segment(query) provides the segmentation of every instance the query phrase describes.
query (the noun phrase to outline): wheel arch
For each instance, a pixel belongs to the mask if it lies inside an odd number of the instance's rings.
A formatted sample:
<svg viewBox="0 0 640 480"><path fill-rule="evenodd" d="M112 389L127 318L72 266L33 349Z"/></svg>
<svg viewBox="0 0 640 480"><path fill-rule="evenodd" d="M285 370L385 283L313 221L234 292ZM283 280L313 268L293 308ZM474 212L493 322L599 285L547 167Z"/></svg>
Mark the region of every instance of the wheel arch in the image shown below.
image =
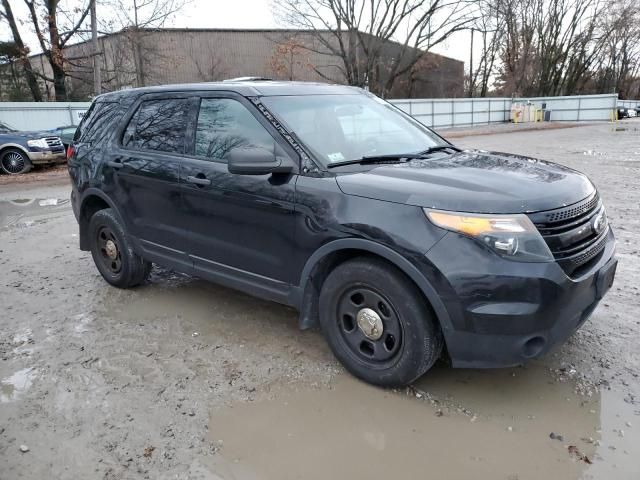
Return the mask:
<svg viewBox="0 0 640 480"><path fill-rule="evenodd" d="M114 211L119 221L122 222L122 216L112 200L105 193L98 189L90 188L84 192L78 213L78 217L80 241L80 249L86 251L90 250L88 234L89 221L96 212L103 209L110 208Z"/></svg>
<svg viewBox="0 0 640 480"><path fill-rule="evenodd" d="M27 159L29 159L29 151L22 145L15 143L7 143L0 145L0 157L5 151L15 149L19 150L26 155Z"/></svg>
<svg viewBox="0 0 640 480"><path fill-rule="evenodd" d="M448 313L442 301L436 291L427 278L408 260L393 249L372 241L363 239L341 239L327 243L317 250L307 261L302 272L298 289L298 296L294 301L299 307L300 312L299 325L302 330L319 325L318 312L319 292L323 281L331 270L344 261L358 256L369 255L381 258L397 268L407 276L418 288L423 294L433 310L444 333L451 329L451 321Z"/></svg>

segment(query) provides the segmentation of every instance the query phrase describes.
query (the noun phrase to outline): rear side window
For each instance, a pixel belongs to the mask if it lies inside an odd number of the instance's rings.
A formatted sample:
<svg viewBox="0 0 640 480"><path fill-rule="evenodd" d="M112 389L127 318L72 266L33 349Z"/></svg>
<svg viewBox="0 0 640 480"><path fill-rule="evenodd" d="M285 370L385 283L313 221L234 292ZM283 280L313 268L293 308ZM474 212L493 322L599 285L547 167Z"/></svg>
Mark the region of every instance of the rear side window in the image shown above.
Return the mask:
<svg viewBox="0 0 640 480"><path fill-rule="evenodd" d="M83 118L75 132L73 140L77 142L96 144L108 138L113 131L115 123L120 119L121 115L118 102L101 102L93 104Z"/></svg>
<svg viewBox="0 0 640 480"><path fill-rule="evenodd" d="M232 148L252 148L259 147L273 150L275 146L274 139L245 106L238 101L226 98L216 99L204 98L201 102L198 117L195 140L195 156L211 159L221 160L226 158Z"/></svg>
<svg viewBox="0 0 640 480"><path fill-rule="evenodd" d="M172 153L183 153L185 142L189 111L189 99L163 99L161 100L150 100L142 102L128 124L123 135L122 143L125 147L144 150L151 150Z"/></svg>

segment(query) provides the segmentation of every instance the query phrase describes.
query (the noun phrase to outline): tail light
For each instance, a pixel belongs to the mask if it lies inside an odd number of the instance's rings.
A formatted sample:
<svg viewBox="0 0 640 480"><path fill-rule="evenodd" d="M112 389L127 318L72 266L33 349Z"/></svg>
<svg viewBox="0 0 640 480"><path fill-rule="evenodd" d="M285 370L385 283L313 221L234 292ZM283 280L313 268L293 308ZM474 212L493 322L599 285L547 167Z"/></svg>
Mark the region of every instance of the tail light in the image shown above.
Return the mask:
<svg viewBox="0 0 640 480"><path fill-rule="evenodd" d="M67 160L68 160L73 156L74 152L74 147L71 145L69 145L67 149L66 156Z"/></svg>

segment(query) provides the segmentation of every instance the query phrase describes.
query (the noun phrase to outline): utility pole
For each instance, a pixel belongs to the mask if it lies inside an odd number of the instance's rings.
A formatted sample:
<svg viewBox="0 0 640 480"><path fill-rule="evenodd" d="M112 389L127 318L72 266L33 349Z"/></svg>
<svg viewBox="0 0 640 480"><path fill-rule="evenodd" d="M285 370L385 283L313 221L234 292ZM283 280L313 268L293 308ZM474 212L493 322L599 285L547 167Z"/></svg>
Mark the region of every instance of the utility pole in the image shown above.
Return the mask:
<svg viewBox="0 0 640 480"><path fill-rule="evenodd" d="M101 74L101 54L99 50L97 30L96 4L96 0L91 0L90 11L92 36L93 58L94 80L94 95L101 95L101 85L102 81Z"/></svg>
<svg viewBox="0 0 640 480"><path fill-rule="evenodd" d="M473 98L473 92L474 88L473 81L474 83L473 68L473 61L474 39L474 28L471 28L471 44L470 53L469 76L469 97Z"/></svg>

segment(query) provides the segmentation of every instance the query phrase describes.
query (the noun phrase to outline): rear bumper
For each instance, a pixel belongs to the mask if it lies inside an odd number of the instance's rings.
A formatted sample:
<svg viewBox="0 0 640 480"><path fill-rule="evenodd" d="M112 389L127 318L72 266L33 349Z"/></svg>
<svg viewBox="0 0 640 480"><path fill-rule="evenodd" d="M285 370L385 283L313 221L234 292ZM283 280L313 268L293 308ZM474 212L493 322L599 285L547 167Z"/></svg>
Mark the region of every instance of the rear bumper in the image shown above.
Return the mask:
<svg viewBox="0 0 640 480"><path fill-rule="evenodd" d="M66 153L63 151L59 152L45 151L27 151L27 155L32 164L36 165L41 164L64 163L66 160Z"/></svg>
<svg viewBox="0 0 640 480"><path fill-rule="evenodd" d="M518 365L544 354L553 346L564 342L587 320L613 282L617 261L615 257L615 241L613 233L609 230L605 248L589 270L578 278L569 278L556 263L520 263L502 259L486 250L474 241L451 233L427 254L427 258L435 265L442 275L436 282L436 289L444 303L452 324L443 328L449 355L454 367L502 367ZM465 249L465 254L452 256L451 251Z"/></svg>

